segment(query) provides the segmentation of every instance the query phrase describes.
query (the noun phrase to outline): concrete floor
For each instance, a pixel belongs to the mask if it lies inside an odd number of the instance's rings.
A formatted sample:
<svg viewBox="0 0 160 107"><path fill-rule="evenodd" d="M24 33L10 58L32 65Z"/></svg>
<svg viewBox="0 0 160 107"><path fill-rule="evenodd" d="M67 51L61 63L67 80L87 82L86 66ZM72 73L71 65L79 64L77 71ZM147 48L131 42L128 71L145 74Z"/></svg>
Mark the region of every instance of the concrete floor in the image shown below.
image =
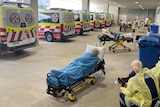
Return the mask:
<svg viewBox="0 0 160 107"><path fill-rule="evenodd" d="M57 42L49 43L44 39L40 39L40 43L39 46L25 50L23 54L18 56L15 56L11 54L3 56L0 56L0 107L99 107L119 107L119 89L115 83L115 80L119 77L126 76L131 70L130 64L133 60L138 58L138 50L137 46L133 43L127 43L125 44L131 48L131 52L125 51L117 51L114 53L108 50L108 46L112 44L112 41L107 42L105 46L107 51L104 58L106 63L105 68L106 66L106 75L104 76L99 73L95 74L97 81L95 85L86 87L85 89L76 94L78 101L74 102L66 101L66 97L64 98L60 98L56 99L49 95L45 91L47 87L45 79L48 72L52 69L61 69L72 61L76 58L80 56L85 52L86 44L90 44L94 45L99 44L97 37L101 31L96 29L95 31L87 32L82 36L75 37L66 42ZM118 32L118 27L112 27L111 29Z"/></svg>

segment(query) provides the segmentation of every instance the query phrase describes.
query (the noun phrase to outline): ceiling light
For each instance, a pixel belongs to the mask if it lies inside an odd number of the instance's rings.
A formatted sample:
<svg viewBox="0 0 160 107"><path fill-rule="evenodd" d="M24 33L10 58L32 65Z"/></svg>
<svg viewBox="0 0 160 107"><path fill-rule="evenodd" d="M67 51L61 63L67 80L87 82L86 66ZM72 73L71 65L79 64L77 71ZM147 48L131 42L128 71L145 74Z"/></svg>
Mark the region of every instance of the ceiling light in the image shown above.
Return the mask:
<svg viewBox="0 0 160 107"><path fill-rule="evenodd" d="M139 5L140 7L142 6L140 5Z"/></svg>
<svg viewBox="0 0 160 107"><path fill-rule="evenodd" d="M117 4L115 1L114 4Z"/></svg>
<svg viewBox="0 0 160 107"><path fill-rule="evenodd" d="M137 4L140 2L135 2Z"/></svg>

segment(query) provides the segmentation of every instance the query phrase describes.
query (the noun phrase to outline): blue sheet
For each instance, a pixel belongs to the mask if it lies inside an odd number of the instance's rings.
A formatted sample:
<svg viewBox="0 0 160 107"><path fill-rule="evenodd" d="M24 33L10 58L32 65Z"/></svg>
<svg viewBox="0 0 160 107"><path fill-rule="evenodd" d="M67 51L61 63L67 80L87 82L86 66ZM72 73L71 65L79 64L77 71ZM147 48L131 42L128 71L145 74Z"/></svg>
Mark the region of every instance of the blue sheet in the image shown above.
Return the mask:
<svg viewBox="0 0 160 107"><path fill-rule="evenodd" d="M71 63L62 69L60 70L51 70L51 73L55 73L59 79L62 85L67 86L68 86L76 82L82 78L85 77L91 73L92 71L96 66L99 61L99 58L96 56L90 53L86 53L80 57L76 59ZM46 80L47 80L48 85L49 84L57 87L60 86L57 79L54 77L50 75L49 75Z"/></svg>

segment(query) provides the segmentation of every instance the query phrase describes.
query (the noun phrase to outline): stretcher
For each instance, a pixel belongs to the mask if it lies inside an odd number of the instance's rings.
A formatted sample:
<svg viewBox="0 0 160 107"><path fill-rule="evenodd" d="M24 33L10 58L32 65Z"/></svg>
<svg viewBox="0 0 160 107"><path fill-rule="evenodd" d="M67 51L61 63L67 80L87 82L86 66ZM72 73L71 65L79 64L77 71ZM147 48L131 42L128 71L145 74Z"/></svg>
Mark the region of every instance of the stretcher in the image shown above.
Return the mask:
<svg viewBox="0 0 160 107"><path fill-rule="evenodd" d="M81 57L76 59L71 63L62 69L60 70L51 70L51 72L47 74L47 80L46 78L47 83L47 87L48 85L46 92L54 97L63 97L67 92L67 96L70 101L77 101L76 96L73 95L73 93L77 92L82 89L87 85L89 84L93 85L95 81L95 77L91 75L99 71L103 72L104 76L105 74L105 67L104 69L105 61L100 59L96 57L95 59L92 55L91 58L88 53L86 53Z"/></svg>
<svg viewBox="0 0 160 107"><path fill-rule="evenodd" d="M110 47L109 45L109 50L110 50L114 52L115 52L115 50L119 49L131 51L131 49L125 45L124 44L125 40L127 43L132 42L133 42L133 39L134 37L132 33L128 33L124 34L114 33L112 34L106 30L107 31L103 31L101 35L98 35L98 39L100 40L100 44L103 43L101 44L105 45L105 42L108 41L113 41L114 42Z"/></svg>

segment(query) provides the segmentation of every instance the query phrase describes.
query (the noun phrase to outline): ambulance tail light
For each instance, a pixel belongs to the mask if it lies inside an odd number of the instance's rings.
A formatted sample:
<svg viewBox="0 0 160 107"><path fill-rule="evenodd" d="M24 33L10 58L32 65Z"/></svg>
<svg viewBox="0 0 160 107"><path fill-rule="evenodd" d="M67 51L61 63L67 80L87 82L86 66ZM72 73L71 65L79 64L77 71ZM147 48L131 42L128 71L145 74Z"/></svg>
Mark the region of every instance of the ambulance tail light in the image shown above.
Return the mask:
<svg viewBox="0 0 160 107"><path fill-rule="evenodd" d="M64 27L62 23L60 26L60 32L63 32L64 31L63 27Z"/></svg>
<svg viewBox="0 0 160 107"><path fill-rule="evenodd" d="M6 29L0 28L0 42L7 42L7 40Z"/></svg>

